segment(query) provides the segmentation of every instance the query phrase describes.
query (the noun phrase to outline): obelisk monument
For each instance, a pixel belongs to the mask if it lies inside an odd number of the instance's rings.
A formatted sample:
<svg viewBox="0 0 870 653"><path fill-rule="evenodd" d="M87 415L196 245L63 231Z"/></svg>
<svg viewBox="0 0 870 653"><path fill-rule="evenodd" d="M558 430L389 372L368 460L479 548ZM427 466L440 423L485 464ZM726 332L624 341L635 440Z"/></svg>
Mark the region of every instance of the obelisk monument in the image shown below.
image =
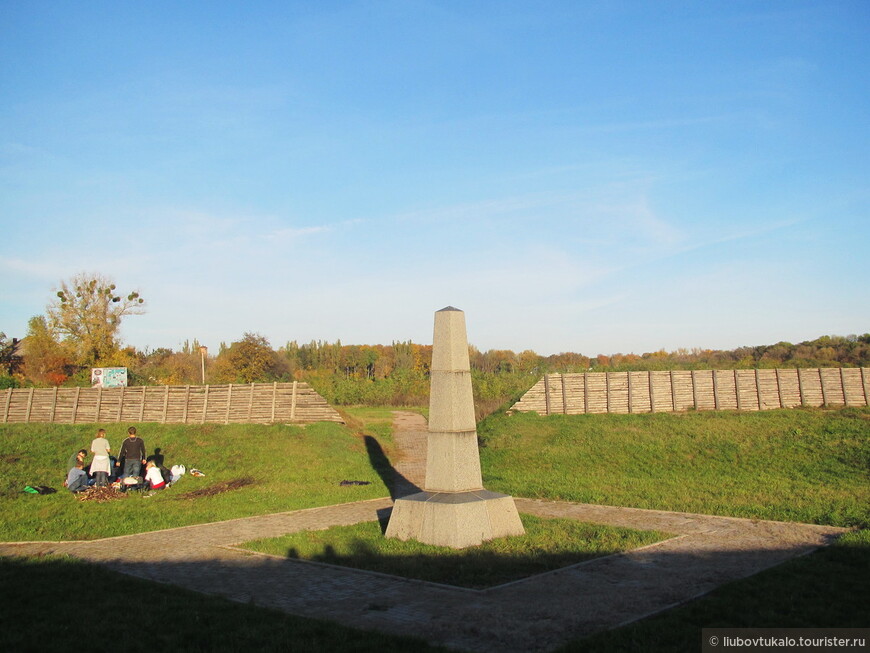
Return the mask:
<svg viewBox="0 0 870 653"><path fill-rule="evenodd" d="M403 540L414 539L425 543L460 548L478 545L484 541L509 535L523 535L524 530L512 497L485 490L482 484L464 312L452 307L447 307L435 313L432 361L430 372L430 401L426 477L423 491L396 500L385 535Z"/></svg>

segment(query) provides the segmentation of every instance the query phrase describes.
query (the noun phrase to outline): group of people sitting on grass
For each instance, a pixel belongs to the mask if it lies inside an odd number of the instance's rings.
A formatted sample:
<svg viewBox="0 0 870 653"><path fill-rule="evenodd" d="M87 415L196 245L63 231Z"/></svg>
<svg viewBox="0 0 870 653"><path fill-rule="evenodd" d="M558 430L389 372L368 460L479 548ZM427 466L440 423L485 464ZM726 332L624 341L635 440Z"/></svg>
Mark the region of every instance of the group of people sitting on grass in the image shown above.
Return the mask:
<svg viewBox="0 0 870 653"><path fill-rule="evenodd" d="M147 456L144 442L137 434L136 427L130 427L117 457L112 455L105 429L100 428L91 444L90 452L94 455L91 462L87 463L88 450L81 449L70 457L67 464L67 477L64 485L73 493L84 491L92 486L101 487L112 485L120 489L139 489L160 490L176 481L185 471L183 466L175 466L171 471L164 466L164 457L157 447L152 456Z"/></svg>

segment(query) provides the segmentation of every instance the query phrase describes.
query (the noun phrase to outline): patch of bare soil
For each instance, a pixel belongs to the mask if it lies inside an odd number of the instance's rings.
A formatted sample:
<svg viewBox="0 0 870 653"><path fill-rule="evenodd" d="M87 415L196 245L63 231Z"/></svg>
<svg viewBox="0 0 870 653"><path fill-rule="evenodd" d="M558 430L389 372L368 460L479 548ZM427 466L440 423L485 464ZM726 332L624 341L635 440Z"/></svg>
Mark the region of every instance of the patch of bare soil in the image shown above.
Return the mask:
<svg viewBox="0 0 870 653"><path fill-rule="evenodd" d="M216 495L222 493L242 488L256 483L252 477L244 477L242 478L219 482L211 486L199 489L175 496L176 499L189 499Z"/></svg>
<svg viewBox="0 0 870 653"><path fill-rule="evenodd" d="M11 455L4 455L0 457L0 461L4 464L9 464L18 462L20 459L20 457Z"/></svg>

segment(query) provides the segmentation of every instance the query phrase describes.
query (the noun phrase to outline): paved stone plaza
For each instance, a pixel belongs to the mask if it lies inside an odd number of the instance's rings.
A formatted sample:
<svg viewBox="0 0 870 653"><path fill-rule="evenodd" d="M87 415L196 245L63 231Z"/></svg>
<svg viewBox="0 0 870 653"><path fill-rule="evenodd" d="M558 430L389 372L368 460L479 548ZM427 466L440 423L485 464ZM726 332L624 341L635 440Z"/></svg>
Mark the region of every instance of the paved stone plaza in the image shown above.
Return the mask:
<svg viewBox="0 0 870 653"><path fill-rule="evenodd" d="M547 651L570 639L587 635L647 616L705 593L727 582L748 576L829 543L845 529L831 527L516 498L518 511L546 517L565 517L591 522L674 533L675 537L650 546L484 590L471 590L321 564L262 555L235 548L241 542L308 529L320 529L384 518L392 508L393 498L378 499L85 542L0 543L0 555L66 554L135 576L300 615L333 620L352 627L422 637L435 644L468 651ZM395 442L403 454L394 464L399 480L393 495L415 491L425 470L426 420L413 413L397 413Z"/></svg>

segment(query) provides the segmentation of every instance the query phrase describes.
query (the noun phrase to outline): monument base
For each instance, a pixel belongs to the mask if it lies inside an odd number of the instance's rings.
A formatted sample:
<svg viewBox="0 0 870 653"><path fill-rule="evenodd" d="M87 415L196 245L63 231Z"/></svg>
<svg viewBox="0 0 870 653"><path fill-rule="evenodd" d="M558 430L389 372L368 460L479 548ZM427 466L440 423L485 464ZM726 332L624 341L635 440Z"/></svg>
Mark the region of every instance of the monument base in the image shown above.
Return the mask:
<svg viewBox="0 0 870 653"><path fill-rule="evenodd" d="M389 538L396 538L404 541L412 539L425 543L459 549L478 545L485 541L511 535L525 535L524 529L514 502L511 496L484 490L460 492L422 492L396 499L385 535Z"/></svg>

